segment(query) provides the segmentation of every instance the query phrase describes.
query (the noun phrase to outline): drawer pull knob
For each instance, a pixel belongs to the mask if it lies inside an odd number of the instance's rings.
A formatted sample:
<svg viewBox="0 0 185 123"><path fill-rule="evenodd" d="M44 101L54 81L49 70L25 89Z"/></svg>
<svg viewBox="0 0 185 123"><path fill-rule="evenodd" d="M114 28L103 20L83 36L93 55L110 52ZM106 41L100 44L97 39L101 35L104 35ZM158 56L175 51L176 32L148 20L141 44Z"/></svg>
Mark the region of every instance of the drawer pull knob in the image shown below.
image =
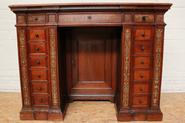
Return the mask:
<svg viewBox="0 0 185 123"><path fill-rule="evenodd" d="M86 17L90 20L93 18L90 16Z"/></svg>
<svg viewBox="0 0 185 123"><path fill-rule="evenodd" d="M38 18L35 18L35 21L38 21Z"/></svg>
<svg viewBox="0 0 185 123"><path fill-rule="evenodd" d="M40 48L35 48L35 49L38 53L40 50Z"/></svg>
<svg viewBox="0 0 185 123"><path fill-rule="evenodd" d="M38 60L36 60L36 64L39 65L40 65L40 61Z"/></svg>
<svg viewBox="0 0 185 123"><path fill-rule="evenodd" d="M143 37L145 37L145 33L144 32L140 35Z"/></svg>
<svg viewBox="0 0 185 123"><path fill-rule="evenodd" d="M39 75L36 77L41 78L41 76Z"/></svg>
<svg viewBox="0 0 185 123"><path fill-rule="evenodd" d="M39 35L37 34L34 35L36 36L34 37L39 38Z"/></svg>
<svg viewBox="0 0 185 123"><path fill-rule="evenodd" d="M140 88L140 91L143 92L143 90L144 89Z"/></svg>
<svg viewBox="0 0 185 123"><path fill-rule="evenodd" d="M45 100L41 98L40 101L40 103L43 103L44 101Z"/></svg>
<svg viewBox="0 0 185 123"><path fill-rule="evenodd" d="M144 64L144 61L141 61L141 64Z"/></svg>
<svg viewBox="0 0 185 123"><path fill-rule="evenodd" d="M145 49L145 48L142 44L141 46L141 51L144 51Z"/></svg>
<svg viewBox="0 0 185 123"><path fill-rule="evenodd" d="M42 87L39 87L38 90L41 91L43 90Z"/></svg>
<svg viewBox="0 0 185 123"><path fill-rule="evenodd" d="M141 75L140 74L140 78L143 78L145 76Z"/></svg>
<svg viewBox="0 0 185 123"><path fill-rule="evenodd" d="M147 16L146 18L146 16L142 16L142 20L145 21L146 21Z"/></svg>
<svg viewBox="0 0 185 123"><path fill-rule="evenodd" d="M142 102L143 101L139 100L139 104L142 104Z"/></svg>

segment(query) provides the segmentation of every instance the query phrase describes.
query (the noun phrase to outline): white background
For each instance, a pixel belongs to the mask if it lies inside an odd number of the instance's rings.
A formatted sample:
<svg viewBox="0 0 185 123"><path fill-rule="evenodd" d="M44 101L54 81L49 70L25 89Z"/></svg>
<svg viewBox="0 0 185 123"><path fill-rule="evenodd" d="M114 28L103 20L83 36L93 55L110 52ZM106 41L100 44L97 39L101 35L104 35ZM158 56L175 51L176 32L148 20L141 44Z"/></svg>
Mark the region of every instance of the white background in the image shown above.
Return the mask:
<svg viewBox="0 0 185 123"><path fill-rule="evenodd" d="M183 0L143 0L143 2L168 2L173 3L172 8L166 13L165 17L165 21L167 24L165 32L164 58L162 84L162 92L185 92L185 1ZM15 18L15 14L12 13L8 7L8 5L12 4L43 3L58 3L66 1L69 2L110 2L114 0L93 0L89 1L85 0L28 0L1 0L0 3L0 91L20 91L20 83L19 76L18 61L17 44L16 37ZM127 0L127 2L141 2L141 0ZM120 0L117 2L125 2L125 0Z"/></svg>

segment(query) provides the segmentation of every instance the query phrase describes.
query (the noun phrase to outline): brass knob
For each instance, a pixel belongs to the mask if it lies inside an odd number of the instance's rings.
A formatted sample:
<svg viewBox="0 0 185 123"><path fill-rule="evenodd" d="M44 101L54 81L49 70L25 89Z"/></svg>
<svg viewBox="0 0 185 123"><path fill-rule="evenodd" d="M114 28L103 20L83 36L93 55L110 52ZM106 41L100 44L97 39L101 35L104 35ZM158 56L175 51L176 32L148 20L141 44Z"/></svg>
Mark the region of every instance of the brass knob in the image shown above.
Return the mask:
<svg viewBox="0 0 185 123"><path fill-rule="evenodd" d="M141 64L144 64L144 61L141 61Z"/></svg>
<svg viewBox="0 0 185 123"><path fill-rule="evenodd" d="M41 91L43 90L42 87L39 87L38 90Z"/></svg>
<svg viewBox="0 0 185 123"><path fill-rule="evenodd" d="M39 38L39 34L35 34L35 37L38 38Z"/></svg>
<svg viewBox="0 0 185 123"><path fill-rule="evenodd" d="M40 60L36 60L36 64L39 65L40 65Z"/></svg>
<svg viewBox="0 0 185 123"><path fill-rule="evenodd" d="M143 90L144 89L140 88L140 91L143 92Z"/></svg>
<svg viewBox="0 0 185 123"><path fill-rule="evenodd" d="M44 101L44 99L42 97L40 100L40 103L43 103Z"/></svg>
<svg viewBox="0 0 185 123"><path fill-rule="evenodd" d="M39 75L36 77L41 78L41 76Z"/></svg>
<svg viewBox="0 0 185 123"><path fill-rule="evenodd" d="M40 50L40 48L35 48L35 51L39 52Z"/></svg>
<svg viewBox="0 0 185 123"><path fill-rule="evenodd" d="M145 48L142 44L141 46L141 51L144 51L145 49Z"/></svg>
<svg viewBox="0 0 185 123"><path fill-rule="evenodd" d="M35 18L35 21L38 21L38 18Z"/></svg>
<svg viewBox="0 0 185 123"><path fill-rule="evenodd" d="M139 100L139 104L142 104L142 102L143 101Z"/></svg>
<svg viewBox="0 0 185 123"><path fill-rule="evenodd" d="M144 32L140 35L143 37L145 37L145 33Z"/></svg>
<svg viewBox="0 0 185 123"><path fill-rule="evenodd" d="M143 78L145 76L141 75L140 74L140 78Z"/></svg>

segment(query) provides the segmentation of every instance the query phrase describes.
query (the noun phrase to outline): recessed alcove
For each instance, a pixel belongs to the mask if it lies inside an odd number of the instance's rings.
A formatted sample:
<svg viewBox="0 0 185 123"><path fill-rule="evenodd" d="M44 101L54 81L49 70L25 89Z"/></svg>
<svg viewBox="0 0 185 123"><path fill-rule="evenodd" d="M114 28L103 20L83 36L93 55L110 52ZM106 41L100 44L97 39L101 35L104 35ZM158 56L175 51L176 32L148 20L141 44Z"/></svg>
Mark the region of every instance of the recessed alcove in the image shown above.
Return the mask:
<svg viewBox="0 0 185 123"><path fill-rule="evenodd" d="M116 90L117 84L119 80L118 77L119 73L118 69L120 50L121 33L122 29L121 27L59 27L58 30L59 46L58 51L60 71L60 84L63 92L60 94L65 94L65 98L67 98L70 100L107 100L114 101Z"/></svg>

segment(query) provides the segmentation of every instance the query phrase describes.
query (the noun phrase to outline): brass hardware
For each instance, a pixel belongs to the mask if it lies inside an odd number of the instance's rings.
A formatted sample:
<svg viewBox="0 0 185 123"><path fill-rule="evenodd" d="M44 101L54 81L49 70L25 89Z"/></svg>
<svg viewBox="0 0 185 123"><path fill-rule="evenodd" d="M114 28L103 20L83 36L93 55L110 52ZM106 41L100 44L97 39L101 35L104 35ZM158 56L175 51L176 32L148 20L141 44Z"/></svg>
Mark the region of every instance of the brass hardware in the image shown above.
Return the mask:
<svg viewBox="0 0 185 123"><path fill-rule="evenodd" d="M34 35L36 36L34 37L39 38L39 35L37 34Z"/></svg>
<svg viewBox="0 0 185 123"><path fill-rule="evenodd" d="M42 87L39 87L38 90L41 91L43 90Z"/></svg>
<svg viewBox="0 0 185 123"><path fill-rule="evenodd" d="M36 64L40 65L40 60L36 60Z"/></svg>
<svg viewBox="0 0 185 123"><path fill-rule="evenodd" d="M143 45L141 45L141 51L144 51L145 49Z"/></svg>
<svg viewBox="0 0 185 123"><path fill-rule="evenodd" d="M35 21L38 21L38 18L35 18Z"/></svg>
<svg viewBox="0 0 185 123"><path fill-rule="evenodd" d="M143 90L144 89L140 88L140 91L143 92Z"/></svg>
<svg viewBox="0 0 185 123"><path fill-rule="evenodd" d="M40 50L40 48L35 48L35 49L38 53Z"/></svg>
<svg viewBox="0 0 185 123"><path fill-rule="evenodd" d="M142 104L142 102L143 101L139 100L139 104Z"/></svg>
<svg viewBox="0 0 185 123"><path fill-rule="evenodd" d="M141 75L140 74L140 78L143 78L145 76Z"/></svg>
<svg viewBox="0 0 185 123"><path fill-rule="evenodd" d="M141 36L144 37L145 37L145 32L142 32Z"/></svg>
<svg viewBox="0 0 185 123"><path fill-rule="evenodd" d="M40 101L40 103L43 103L44 101L45 100L41 98Z"/></svg>
<svg viewBox="0 0 185 123"><path fill-rule="evenodd" d="M144 64L144 61L141 61L141 64Z"/></svg>

